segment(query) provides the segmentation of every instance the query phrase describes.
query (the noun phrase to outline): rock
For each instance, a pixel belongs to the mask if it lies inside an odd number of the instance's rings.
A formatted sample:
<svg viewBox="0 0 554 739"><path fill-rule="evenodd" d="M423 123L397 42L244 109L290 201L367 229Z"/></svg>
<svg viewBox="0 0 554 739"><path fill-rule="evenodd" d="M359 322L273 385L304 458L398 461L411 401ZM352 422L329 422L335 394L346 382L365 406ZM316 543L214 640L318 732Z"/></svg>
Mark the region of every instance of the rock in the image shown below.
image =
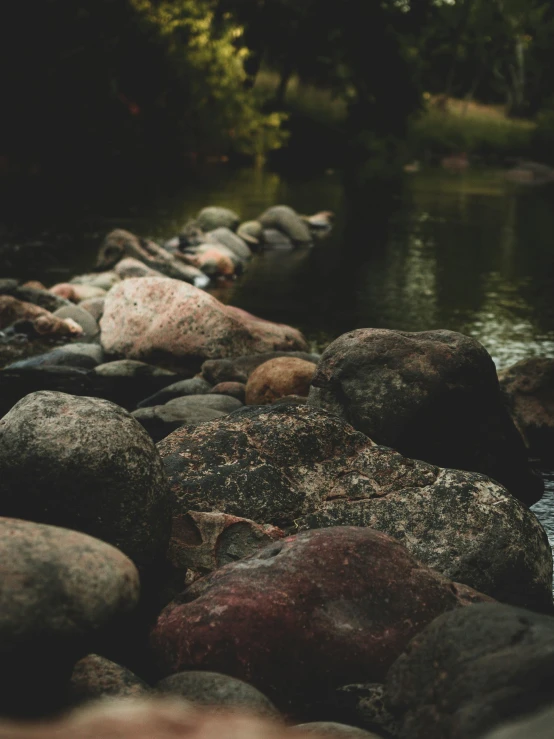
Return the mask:
<svg viewBox="0 0 554 739"><path fill-rule="evenodd" d="M307 405L307 397L303 396L293 395L287 395L277 399L272 403L275 405L279 404L302 405Z"/></svg>
<svg viewBox="0 0 554 739"><path fill-rule="evenodd" d="M312 240L309 227L301 217L290 207L283 205L277 205L269 208L257 219L265 229L275 229L283 233L295 244L309 244Z"/></svg>
<svg viewBox="0 0 554 739"><path fill-rule="evenodd" d="M76 704L107 697L123 697L128 698L139 697L151 693L151 688L131 671L97 654L89 654L78 661L75 665L69 682L68 699L71 704Z"/></svg>
<svg viewBox="0 0 554 739"><path fill-rule="evenodd" d="M16 370L37 367L48 367L52 366L75 367L86 369L91 369L99 365L103 357L103 352L99 345L93 344L73 343L50 351L44 354L37 355L11 364L5 369L10 370Z"/></svg>
<svg viewBox="0 0 554 739"><path fill-rule="evenodd" d="M213 385L223 382L235 382L246 383L249 377L254 370L262 364L270 360L280 357L298 358L316 364L319 360L320 356L316 354L311 354L301 351L292 351L286 352L269 352L238 357L227 359L217 359L205 361L202 366L202 375L207 381Z"/></svg>
<svg viewBox="0 0 554 739"><path fill-rule="evenodd" d="M51 293L66 299L74 303L78 303L84 300L93 298L104 297L107 291L104 289L87 284L82 284L78 283L74 284L66 283L60 283L50 288Z"/></svg>
<svg viewBox="0 0 554 739"><path fill-rule="evenodd" d="M235 356L272 350L305 349L306 343L300 332L287 326L266 322L224 305L208 294L183 282L161 278L125 279L107 294L101 325L102 344L108 354L145 361L153 358L170 362L193 371L198 368L203 360L218 357Z"/></svg>
<svg viewBox="0 0 554 739"><path fill-rule="evenodd" d="M247 405L269 404L280 398L290 395L308 396L311 380L315 372L316 367L312 362L292 357L282 357L270 360L257 367L250 376L246 385L246 401Z"/></svg>
<svg viewBox="0 0 554 739"><path fill-rule="evenodd" d="M334 213L330 211L322 211L310 216L306 217L305 220L309 227L313 230L319 232L327 232L331 230L334 217Z"/></svg>
<svg viewBox="0 0 554 739"><path fill-rule="evenodd" d="M76 322L82 329L86 340L93 340L99 335L99 325L89 312L80 306L75 305L58 309L53 315L64 320L70 319Z"/></svg>
<svg viewBox="0 0 554 739"><path fill-rule="evenodd" d="M237 213L229 209L215 206L211 206L202 209L198 214L196 220L197 225L202 231L207 232L222 227L235 231L240 222L240 218Z"/></svg>
<svg viewBox="0 0 554 739"><path fill-rule="evenodd" d="M95 374L107 377L156 377L173 378L177 375L171 371L142 362L134 360L118 360L99 365L95 369Z"/></svg>
<svg viewBox="0 0 554 739"><path fill-rule="evenodd" d="M275 249L289 250L294 248L295 244L286 234L279 230L271 228L264 228L263 233L263 240L265 247Z"/></svg>
<svg viewBox="0 0 554 739"><path fill-rule="evenodd" d="M36 305L52 313L57 309L71 304L69 301L53 294L45 289L41 289L21 286L6 294L10 294L17 299L26 302Z"/></svg>
<svg viewBox="0 0 554 739"><path fill-rule="evenodd" d="M332 739L382 739L381 735L376 734L357 727L333 722L311 722L297 725L294 730L301 730L310 735L314 734L319 737L328 737Z"/></svg>
<svg viewBox="0 0 554 739"><path fill-rule="evenodd" d="M135 607L139 596L139 580L137 572L131 561L116 549L101 541L77 532L27 521L3 518L0 522L0 554L3 572L0 605L1 620L0 639L2 690L0 694L0 709L3 714L34 715L59 707L65 682L71 673L72 665L93 638Z"/></svg>
<svg viewBox="0 0 554 739"><path fill-rule="evenodd" d="M13 325L15 333L24 333L31 338L39 336L46 337L77 337L82 335L82 329L72 321L65 320L50 313L46 310L34 304L21 301L3 294L0 298L0 329L4 329Z"/></svg>
<svg viewBox="0 0 554 739"><path fill-rule="evenodd" d="M214 419L220 418L237 409L243 407L239 401L229 396L217 395L191 395L174 399L161 406L146 407L140 408L132 413L133 417L141 423L156 443L183 425L198 425Z"/></svg>
<svg viewBox="0 0 554 739"><path fill-rule="evenodd" d="M179 696L198 706L208 707L213 711L219 712L240 709L260 717L279 720L280 714L272 703L258 690L245 682L229 676L212 672L188 671L178 673L165 678L157 684L157 690L163 694Z"/></svg>
<svg viewBox="0 0 554 739"><path fill-rule="evenodd" d="M552 733L552 727L554 720L554 707L551 706L543 711L502 727L490 733L487 733L485 739L551 739Z"/></svg>
<svg viewBox="0 0 554 739"><path fill-rule="evenodd" d="M181 254L179 258L200 269L207 275L214 277L219 275L226 276L231 276L235 274L239 261L232 255L227 254L227 249L218 244L213 246L207 245L203 245L189 249L186 253Z"/></svg>
<svg viewBox="0 0 554 739"><path fill-rule="evenodd" d="M102 316L104 308L104 298L93 298L91 299L85 300L80 303L79 306L81 308L88 311L98 323Z"/></svg>
<svg viewBox="0 0 554 739"><path fill-rule="evenodd" d="M496 482L479 474L441 468L403 457L389 448L377 446L338 417L311 407L288 405L247 407L193 429L179 429L158 444L174 499L180 511L218 511L293 530L344 525L375 528L397 538L417 559L457 582L463 582L501 601L547 611L552 609L552 557L546 534L534 515Z"/></svg>
<svg viewBox="0 0 554 739"><path fill-rule="evenodd" d="M125 279L139 277L162 277L164 276L160 271L153 269L137 259L130 257L126 257L117 262L114 268L115 273L122 279Z"/></svg>
<svg viewBox="0 0 554 739"><path fill-rule="evenodd" d="M6 720L0 721L0 739L239 739L306 739L306 733L286 728L282 724L235 711L220 713L197 709L182 699L161 698L155 699L113 699L75 710L70 714L46 723L14 723Z"/></svg>
<svg viewBox="0 0 554 739"><path fill-rule="evenodd" d="M116 546L129 556L145 574L164 560L170 533L170 515L167 485L160 460L151 440L130 414L115 404L96 398L78 397L56 392L45 391L30 394L17 403L0 422L0 512L4 515L22 517L83 531Z"/></svg>
<svg viewBox="0 0 554 739"><path fill-rule="evenodd" d="M554 663L551 656L554 649L554 618L499 604L480 605L443 615L415 637L405 652L391 668L386 680L386 690L391 709L399 720L401 738L462 739L480 736L504 722L521 716L551 704L554 685Z"/></svg>
<svg viewBox="0 0 554 739"><path fill-rule="evenodd" d="M10 326L15 322L19 320L27 320L32 321L41 316L46 316L51 315L48 311L36 305L22 301L7 295L0 295L0 330Z"/></svg>
<svg viewBox="0 0 554 739"><path fill-rule="evenodd" d="M251 250L244 240L228 228L221 227L206 233L206 238L208 242L212 240L219 244L222 244L238 257L241 261L246 262L251 258L252 254Z"/></svg>
<svg viewBox="0 0 554 739"><path fill-rule="evenodd" d="M211 390L211 385L200 377L193 377L191 378L174 383L163 388L151 396L142 401L138 405L139 408L162 405L175 398L191 395L203 395L208 394Z"/></svg>
<svg viewBox="0 0 554 739"><path fill-rule="evenodd" d="M337 690L333 700L337 705L338 713L342 721L362 727L372 731L382 732L387 736L397 737L398 731L397 723L387 707L385 690L383 683L365 683L342 686Z"/></svg>
<svg viewBox="0 0 554 739"><path fill-rule="evenodd" d="M440 613L486 597L454 583L418 563L401 545L382 533L352 527L341 527L307 532L274 543L250 557L228 565L193 583L186 591L163 610L151 634L151 650L163 676L189 669L213 670L247 681L263 692L279 709L301 717L325 704L329 690L352 681L363 679L382 680L389 666L404 649L409 640Z"/></svg>
<svg viewBox="0 0 554 739"><path fill-rule="evenodd" d="M499 372L500 387L507 402L512 417L525 442L530 455L541 458L545 463L551 463L554 459L554 360L545 358L529 358Z"/></svg>
<svg viewBox="0 0 554 739"><path fill-rule="evenodd" d="M0 295L4 295L6 294L11 295L13 291L17 289L19 285L19 280L11 278L0 278Z"/></svg>
<svg viewBox="0 0 554 739"><path fill-rule="evenodd" d="M197 278L203 278L202 273L194 267L178 261L173 255L152 241L141 239L129 232L122 229L116 229L107 235L99 251L96 267L106 269L110 269L125 257L132 257L142 262L151 268L169 277L194 284ZM122 277L121 272L115 268L116 275Z"/></svg>
<svg viewBox="0 0 554 739"><path fill-rule="evenodd" d="M195 577L205 575L218 568L249 555L285 535L281 530L271 525L261 525L250 520L222 513L182 512L176 507L173 516L172 531L168 559L177 570L190 570L195 573Z"/></svg>
<svg viewBox="0 0 554 739"><path fill-rule="evenodd" d="M263 227L259 221L248 221L240 224L236 234L249 245L254 248L261 246L263 243Z"/></svg>
<svg viewBox="0 0 554 739"><path fill-rule="evenodd" d="M245 402L246 387L244 383L234 382L220 382L208 392L215 394L221 394L228 395L237 399L243 403Z"/></svg>
<svg viewBox="0 0 554 739"><path fill-rule="evenodd" d="M406 456L427 461L440 466L480 472L497 480L524 503L531 505L539 500L543 491L542 480L531 472L523 442L502 402L494 363L484 347L475 340L455 332L442 330L412 333L379 329L359 329L340 336L325 350L313 379L308 404L328 410L342 417L377 443L392 447Z"/></svg>
<svg viewBox="0 0 554 739"><path fill-rule="evenodd" d="M22 285L23 288L29 288L35 290L41 290L46 291L47 289L45 285L41 282L36 280L29 280Z"/></svg>
<svg viewBox="0 0 554 739"><path fill-rule="evenodd" d="M113 286L119 282L121 278L119 276L114 270L105 272L85 274L74 277L70 280L70 284L75 285L83 285L101 289L106 292L110 290Z"/></svg>

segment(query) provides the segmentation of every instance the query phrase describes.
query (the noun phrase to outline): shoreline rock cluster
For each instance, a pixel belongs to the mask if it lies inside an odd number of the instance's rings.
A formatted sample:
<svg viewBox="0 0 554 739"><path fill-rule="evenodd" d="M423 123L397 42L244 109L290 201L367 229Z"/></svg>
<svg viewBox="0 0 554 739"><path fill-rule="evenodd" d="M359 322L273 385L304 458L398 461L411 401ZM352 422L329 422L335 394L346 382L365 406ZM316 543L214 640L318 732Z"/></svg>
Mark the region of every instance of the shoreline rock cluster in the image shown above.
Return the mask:
<svg viewBox="0 0 554 739"><path fill-rule="evenodd" d="M0 522L2 558L0 736L25 738L106 737L348 737L394 739L541 736L542 711L552 711L554 616L551 549L543 528L529 508L543 493L529 457L550 461L554 448L553 361L522 362L498 376L488 352L475 340L447 330L416 333L362 328L335 339L321 355L311 353L302 332L224 305L198 286L198 276L238 274L238 238L248 249L270 243L302 244L330 223L325 213L308 220L279 205L253 223L220 208L205 208L166 249L118 229L101 246L98 265L107 269L51 287L0 279Z"/></svg>

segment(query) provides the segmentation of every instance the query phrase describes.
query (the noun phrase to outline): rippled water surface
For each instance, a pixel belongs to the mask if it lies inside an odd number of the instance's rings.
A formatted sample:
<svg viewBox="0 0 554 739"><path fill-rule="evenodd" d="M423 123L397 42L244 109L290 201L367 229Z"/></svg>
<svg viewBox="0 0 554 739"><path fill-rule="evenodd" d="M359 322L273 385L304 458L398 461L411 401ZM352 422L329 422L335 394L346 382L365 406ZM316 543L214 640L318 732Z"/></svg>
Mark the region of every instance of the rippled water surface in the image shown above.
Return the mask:
<svg viewBox="0 0 554 739"><path fill-rule="evenodd" d="M41 277L51 283L91 268L98 243L107 230L120 226L161 240L173 234L205 204L222 204L236 209L244 219L254 218L269 205L286 202L305 214L328 208L336 213L336 225L331 237L309 249L267 252L254 258L242 279L214 291L219 298L267 318L299 326L318 346L352 328L372 326L418 331L437 328L458 330L478 338L487 348L500 368L524 357L539 355L554 357L554 189L512 189L497 171L475 171L459 177L437 171L407 176L399 188L374 187L354 194L346 192L338 175L323 175L310 180L286 179L272 173L253 170L234 172L219 168L193 182L185 182L170 193L147 199L126 198L126 206L112 198L101 210L88 208L84 214L52 210L47 218L31 220L36 231L62 234L71 247L62 261L53 257L44 269L29 259L14 269L26 277Z"/></svg>

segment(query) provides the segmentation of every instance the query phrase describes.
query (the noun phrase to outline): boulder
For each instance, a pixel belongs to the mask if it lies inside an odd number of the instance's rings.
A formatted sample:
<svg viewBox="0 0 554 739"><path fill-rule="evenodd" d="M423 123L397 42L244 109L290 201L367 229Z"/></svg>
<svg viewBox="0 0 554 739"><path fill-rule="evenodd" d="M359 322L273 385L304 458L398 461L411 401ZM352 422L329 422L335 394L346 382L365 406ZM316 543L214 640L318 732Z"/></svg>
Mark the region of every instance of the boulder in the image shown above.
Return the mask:
<svg viewBox="0 0 554 739"><path fill-rule="evenodd" d="M308 406L285 405L245 407L226 417L192 428L179 429L158 444L175 503L180 511L219 511L292 530L343 525L373 527L398 539L420 561L449 577L504 601L540 610L552 610L552 557L546 534L534 515L497 483L479 474L439 468L428 463L407 459L390 449L375 444L334 415Z"/></svg>
<svg viewBox="0 0 554 739"><path fill-rule="evenodd" d="M243 407L242 403L236 399L229 396L217 395L193 395L176 398L161 406L143 407L138 409L132 413L133 417L142 424L156 443L180 427L186 425L198 425L214 419L220 418L237 409Z"/></svg>
<svg viewBox="0 0 554 739"><path fill-rule="evenodd" d="M214 230L209 231L206 235L207 242L214 242L217 244L221 244L228 248L237 258L243 262L247 261L251 258L252 254L251 250L244 240L228 228L221 227Z"/></svg>
<svg viewBox="0 0 554 739"><path fill-rule="evenodd" d="M172 531L168 559L177 571L189 571L187 576L189 580L208 574L218 568L249 555L284 536L283 532L275 526L258 524L250 520L218 512L208 513L191 511L187 513L180 512L177 507L173 513Z"/></svg>
<svg viewBox="0 0 554 739"><path fill-rule="evenodd" d="M55 311L53 315L64 320L71 319L81 327L83 332L83 338L86 340L93 340L99 335L99 324L87 310L77 305L63 307Z"/></svg>
<svg viewBox="0 0 554 739"><path fill-rule="evenodd" d="M135 607L139 597L139 578L133 563L114 547L86 535L61 528L8 518L0 518L0 553L2 564L2 586L0 590L1 627L0 632L0 676L3 680L0 695L0 711L4 714L34 715L53 710L61 705L63 689L74 664L92 640Z"/></svg>
<svg viewBox="0 0 554 739"><path fill-rule="evenodd" d="M162 405L175 398L193 395L204 395L209 393L212 386L201 377L193 377L173 383L163 388L151 396L142 401L138 405L139 408L153 406Z"/></svg>
<svg viewBox="0 0 554 739"><path fill-rule="evenodd" d="M212 388L209 392L213 394L222 394L231 396L241 401L241 403L245 403L246 388L245 384L237 382L222 382Z"/></svg>
<svg viewBox="0 0 554 739"><path fill-rule="evenodd" d="M202 375L210 384L215 385L222 382L235 382L246 383L249 377L254 370L262 364L270 360L280 357L298 358L316 364L320 360L320 355L300 351L282 352L268 352L227 359L217 359L205 361L202 366Z"/></svg>
<svg viewBox="0 0 554 739"><path fill-rule="evenodd" d="M95 536L116 546L128 555L143 572L149 572L164 560L170 533L170 513L167 485L160 460L150 438L128 412L108 401L95 398L73 396L58 392L42 391L30 394L17 403L0 422L0 513L73 528Z"/></svg>
<svg viewBox="0 0 554 739"><path fill-rule="evenodd" d="M316 367L312 362L292 357L280 357L268 361L257 367L250 376L246 385L246 404L251 405L258 405L270 404L279 398L292 395L308 396L311 380L315 372Z"/></svg>
<svg viewBox="0 0 554 739"><path fill-rule="evenodd" d="M215 206L210 206L202 209L198 214L196 218L196 224L202 231L207 232L221 227L235 231L240 222L240 218L237 213L227 208Z"/></svg>
<svg viewBox="0 0 554 739"><path fill-rule="evenodd" d="M524 503L531 505L541 498L543 490L542 479L531 471L523 442L503 403L494 364L486 349L475 340L455 332L442 330L412 333L379 329L359 329L343 335L330 344L323 354L312 382L308 404L338 414L377 443L392 447L406 456L427 461L440 466L480 472L497 480Z"/></svg>
<svg viewBox="0 0 554 739"><path fill-rule="evenodd" d="M257 219L265 229L275 229L281 232L295 244L311 244L312 238L309 227L303 219L290 207L283 205L277 205L269 208Z"/></svg>
<svg viewBox="0 0 554 739"><path fill-rule="evenodd" d="M104 298L93 298L91 299L85 300L80 303L79 306L81 308L88 311L98 323L102 316L104 308Z"/></svg>
<svg viewBox="0 0 554 739"><path fill-rule="evenodd" d="M139 260L131 257L126 257L117 262L114 268L115 273L122 279L145 277L163 277L164 275L159 271L148 266Z"/></svg>
<svg viewBox="0 0 554 739"><path fill-rule="evenodd" d="M399 718L400 739L473 739L509 720L514 719L551 704L554 687L554 618L499 604L481 605L442 615L413 639L406 651L391 668L386 681L386 691L392 712Z"/></svg>
<svg viewBox="0 0 554 739"><path fill-rule="evenodd" d="M510 367L499 372L500 388L506 400L512 417L525 442L529 453L534 457L538 457L548 464L554 462L554 360L545 358L529 358L521 361Z"/></svg>
<svg viewBox="0 0 554 739"><path fill-rule="evenodd" d="M163 694L182 697L194 705L208 708L213 712L227 712L231 710L242 710L247 711L253 715L276 720L280 720L280 714L272 703L259 691L251 685L230 676L212 672L192 670L175 674L165 678L156 685L157 690Z"/></svg>
<svg viewBox="0 0 554 739"><path fill-rule="evenodd" d="M68 693L68 700L70 704L77 704L108 697L132 698L142 696L152 692L150 687L132 672L124 667L96 654L89 654L78 661L75 665L69 682Z"/></svg>
<svg viewBox="0 0 554 739"><path fill-rule="evenodd" d="M102 349L99 345L83 343L71 343L42 354L41 354L12 363L5 368L7 370L18 370L37 367L74 367L86 369L90 369L94 368L102 362L103 354Z"/></svg>
<svg viewBox="0 0 554 739"><path fill-rule="evenodd" d="M418 563L401 545L382 533L355 527L340 527L299 534L274 543L251 556L221 568L194 583L162 611L151 634L151 650L163 676L192 669L221 672L253 684L282 710L301 717L326 704L329 689L362 679L382 680L393 661L399 656L411 638L440 613L487 598L449 580Z"/></svg>
<svg viewBox="0 0 554 739"><path fill-rule="evenodd" d="M265 321L224 305L208 294L183 282L162 278L125 279L110 291L106 297L104 313L100 323L102 344L108 354L145 361L154 358L193 370L198 369L205 359L232 356L275 350L304 349L307 344L300 332L290 327Z"/></svg>
<svg viewBox="0 0 554 739"><path fill-rule="evenodd" d="M108 234L100 248L97 260L97 268L110 269L125 257L133 257L153 269L169 277L194 284L198 278L204 284L204 277L200 271L193 266L182 263L162 247L150 240L140 239L133 234L122 229L116 229ZM116 274L122 278L121 272L115 269Z"/></svg>
<svg viewBox="0 0 554 739"><path fill-rule="evenodd" d="M308 735L301 730L288 729L280 723L257 717L245 712L230 711L226 713L214 713L208 709L196 709L182 699L161 697L157 699L114 699L78 709L71 713L45 723L17 723L6 720L0 721L0 739L239 739L306 739Z"/></svg>

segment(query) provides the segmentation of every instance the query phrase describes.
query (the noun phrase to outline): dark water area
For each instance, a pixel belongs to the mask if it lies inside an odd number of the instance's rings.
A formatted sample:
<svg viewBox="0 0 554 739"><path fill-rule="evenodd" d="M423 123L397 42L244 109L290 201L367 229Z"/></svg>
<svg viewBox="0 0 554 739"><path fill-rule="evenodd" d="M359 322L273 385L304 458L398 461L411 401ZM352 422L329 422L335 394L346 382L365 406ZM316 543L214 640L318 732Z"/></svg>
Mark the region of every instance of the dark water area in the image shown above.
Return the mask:
<svg viewBox="0 0 554 739"><path fill-rule="evenodd" d="M381 327L413 331L442 328L460 331L481 340L501 368L527 356L554 356L554 189L513 189L497 171L475 171L458 176L438 171L408 175L398 185L377 185L353 192L344 187L341 176L331 173L303 179L252 169L235 171L219 166L171 187L138 191L132 182L103 199L83 203L77 187L71 200L49 199L27 204L23 198L2 221L4 242L32 241L30 245L3 259L1 275L40 279L50 285L92 268L99 243L106 232L118 226L160 240L173 236L203 205L214 204L232 207L245 219L254 218L270 205L285 202L303 214L332 209L337 217L332 235L309 249L271 251L254 256L246 274L234 282L210 290L220 299L268 319L299 326L314 345L320 347L342 333L358 327Z"/></svg>

